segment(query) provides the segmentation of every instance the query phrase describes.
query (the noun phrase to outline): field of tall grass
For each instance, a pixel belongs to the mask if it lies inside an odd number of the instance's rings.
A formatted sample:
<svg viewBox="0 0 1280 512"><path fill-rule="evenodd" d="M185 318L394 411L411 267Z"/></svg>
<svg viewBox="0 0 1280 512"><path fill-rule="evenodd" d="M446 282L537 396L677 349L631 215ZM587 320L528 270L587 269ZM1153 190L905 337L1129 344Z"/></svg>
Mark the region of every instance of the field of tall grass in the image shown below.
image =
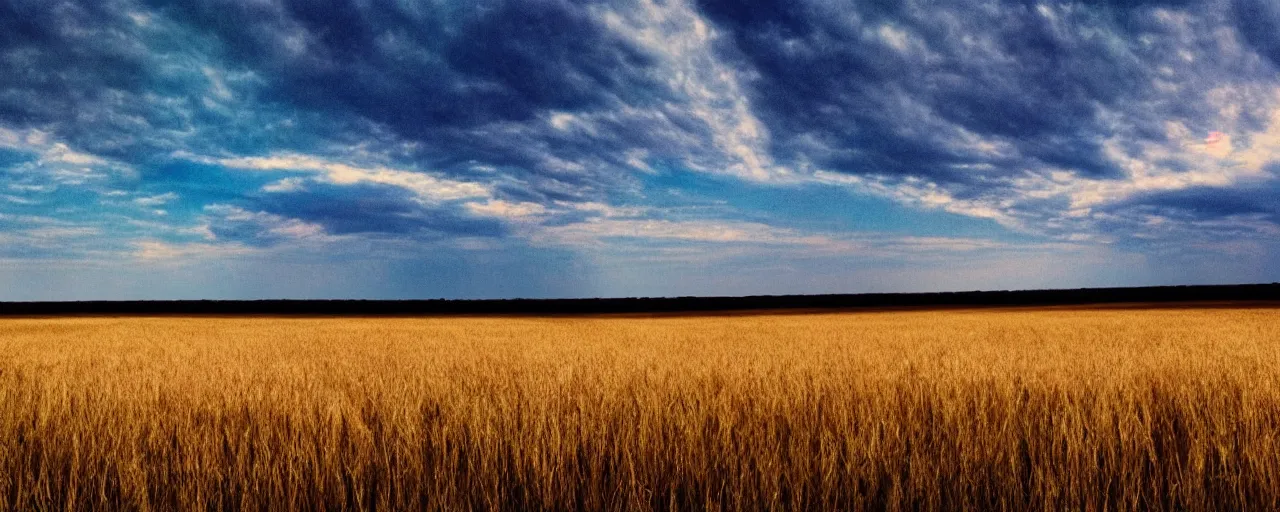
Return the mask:
<svg viewBox="0 0 1280 512"><path fill-rule="evenodd" d="M1051 310L1040 309L642 318L435 318L421 319L130 318L0 319L0 510L395 509L464 510L924 510L1280 510L1280 309Z"/></svg>

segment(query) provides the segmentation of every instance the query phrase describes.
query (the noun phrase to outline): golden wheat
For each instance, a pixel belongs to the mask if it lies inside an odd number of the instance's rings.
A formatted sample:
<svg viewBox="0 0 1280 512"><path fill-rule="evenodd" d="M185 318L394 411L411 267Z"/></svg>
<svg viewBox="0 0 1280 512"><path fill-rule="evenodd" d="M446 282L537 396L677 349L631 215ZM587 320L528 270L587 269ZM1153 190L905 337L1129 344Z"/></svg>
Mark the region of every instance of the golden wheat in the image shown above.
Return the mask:
<svg viewBox="0 0 1280 512"><path fill-rule="evenodd" d="M418 319L138 318L14 319L0 321L0 509L224 509L649 510L653 509L1278 510L1280 501L1280 309L1186 309L1182 310L1024 310L657 318L488 318Z"/></svg>

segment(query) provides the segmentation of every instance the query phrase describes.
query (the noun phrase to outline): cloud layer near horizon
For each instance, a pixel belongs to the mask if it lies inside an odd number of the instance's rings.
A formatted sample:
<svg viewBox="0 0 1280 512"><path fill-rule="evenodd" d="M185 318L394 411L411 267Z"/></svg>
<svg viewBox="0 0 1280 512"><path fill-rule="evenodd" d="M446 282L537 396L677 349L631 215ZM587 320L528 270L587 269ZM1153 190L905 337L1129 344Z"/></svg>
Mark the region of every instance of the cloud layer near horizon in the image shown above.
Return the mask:
<svg viewBox="0 0 1280 512"><path fill-rule="evenodd" d="M1280 7L1265 1L1026 2L626 1L339 2L186 0L0 1L0 135L0 298L229 296L542 296L824 292L1278 280L1280 241ZM79 292L49 276L65 270L97 288ZM158 269L169 285L125 276L140 268Z"/></svg>

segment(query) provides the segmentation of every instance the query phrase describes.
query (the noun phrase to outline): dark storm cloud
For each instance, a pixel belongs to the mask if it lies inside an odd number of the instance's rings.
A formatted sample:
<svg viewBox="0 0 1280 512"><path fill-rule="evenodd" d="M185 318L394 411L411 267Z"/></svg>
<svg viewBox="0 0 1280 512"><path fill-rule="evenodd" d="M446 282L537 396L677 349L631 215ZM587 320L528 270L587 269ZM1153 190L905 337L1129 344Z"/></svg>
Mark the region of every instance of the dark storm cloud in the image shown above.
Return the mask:
<svg viewBox="0 0 1280 512"><path fill-rule="evenodd" d="M424 206L404 189L387 185L367 184L343 186L320 184L310 184L305 192L284 192L268 194L248 203L250 208L287 218L320 225L330 234L339 235L370 233L408 235L446 235L499 236L505 233L503 226L494 220L465 217L449 208Z"/></svg>
<svg viewBox="0 0 1280 512"><path fill-rule="evenodd" d="M732 37L732 52L761 73L753 83L753 100L763 121L771 128L776 150L784 157L815 158L817 164L845 172L919 175L950 182L966 182L972 163L994 164L1009 172L1035 164L1059 166L1093 177L1116 177L1120 171L1102 154L1100 139L1110 132L1099 108L1124 109L1147 89L1149 70L1137 51L1136 15L1120 8L1075 6L1069 11L1024 2L989 8L958 2L923 5L863 3L839 8L814 2L755 1L748 9L735 2L704 0L699 6ZM954 144L958 130L1014 144L1015 154L995 157ZM814 155L813 138L831 153Z"/></svg>
<svg viewBox="0 0 1280 512"><path fill-rule="evenodd" d="M204 52L210 43L128 1L84 2L31 2L17 0L0 2L0 63L7 71L0 75L0 122L11 128L39 129L81 151L137 163L180 149L219 147L235 150L245 148L234 142L237 137L250 137L263 131L265 113L234 104L227 88L237 88L245 77L240 74L223 75L222 64ZM222 96L211 95L210 87L216 78Z"/></svg>
<svg viewBox="0 0 1280 512"><path fill-rule="evenodd" d="M1271 60L1276 66L1280 67L1280 5L1275 2L1266 0L1234 0L1234 10L1239 27L1246 40L1256 48L1260 54Z"/></svg>
<svg viewBox="0 0 1280 512"><path fill-rule="evenodd" d="M152 1L163 14L185 21L217 39L234 60L252 67L274 80L276 99L326 110L347 110L393 127L403 134L422 136L444 127L467 127L498 121L525 121L545 109L578 110L597 107L621 100L644 101L658 92L646 71L648 56L608 33L578 5L557 1L517 2L462 2L455 4L403 4L389 1L315 3L295 1L264 3L204 1Z"/></svg>
<svg viewBox="0 0 1280 512"><path fill-rule="evenodd" d="M420 143L415 161L467 175L471 163L502 168L518 177L530 193L550 200L595 198L629 184L637 159L681 161L712 170L733 164L715 148L718 127L690 113L694 99L665 81L674 70L659 56L605 26L599 12L628 12L631 6L559 1L405 4L391 1L310 3L152 0L142 4L68 4L29 16L12 32L48 62L65 62L65 72L18 79L27 93L12 96L30 119L77 111L80 123L64 122L61 131L81 146L116 157L194 146L249 153L284 147L307 150L307 132L342 132L331 127L358 118L390 129L393 136ZM724 33L720 56L741 67L756 114L770 131L772 155L784 166L807 162L846 173L923 177L957 186L980 186L992 177L975 174L974 166L995 166L999 178L1032 166L1058 166L1092 177L1115 177L1120 171L1102 154L1101 139L1108 131L1097 106L1122 108L1142 90L1148 73L1131 47L1140 18L1113 6L1081 9L1058 26L1029 4L985 11L961 4L925 9L899 5L861 4L854 10L804 2L707 3L698 6ZM239 95L254 94L258 103L226 103L236 116L208 105L210 81L201 68L168 75L160 51L201 59L217 71L251 73ZM283 112L309 119L282 138L256 129ZM1012 151L995 155L958 140L968 135L1012 144ZM98 19L106 37L94 44L66 28ZM559 112L589 120L589 128L554 129L546 121ZM147 132L194 130L209 132L180 143L146 137ZM129 14L149 15L153 28L141 27ZM151 91L168 92L169 103L157 101ZM34 8L6 3L10 10Z"/></svg>
<svg viewBox="0 0 1280 512"><path fill-rule="evenodd" d="M69 121L80 112L82 106L113 90L133 90L141 88L149 74L145 49L138 47L128 34L116 29L128 21L113 2L52 2L12 0L0 3L0 64L6 71L0 74L0 118L12 124L31 125Z"/></svg>
<svg viewBox="0 0 1280 512"><path fill-rule="evenodd" d="M1150 211L1163 213L1189 220L1211 220L1240 215L1259 215L1274 222L1280 222L1280 204L1277 200L1280 195L1280 183L1270 182L1251 186L1233 188L1199 187L1176 191L1151 194L1136 198L1128 204L1139 208L1149 207Z"/></svg>
<svg viewBox="0 0 1280 512"><path fill-rule="evenodd" d="M612 188L625 184L631 171L623 155L629 148L671 148L673 137L687 137L686 130L707 130L696 123L679 125L680 107L661 106L682 101L667 86L652 54L606 28L593 10L604 4L547 0L421 3L375 2L241 2L156 0L147 3L155 13L211 40L214 55L263 79L259 98L273 105L369 121L420 148L411 157L420 164L467 176L474 164L500 168L524 181L532 193L558 198L600 197ZM589 133L557 130L545 123L552 113L600 113L600 126ZM663 107L672 114L623 119L608 115L620 109L650 109ZM692 138L703 140L707 136L693 131Z"/></svg>

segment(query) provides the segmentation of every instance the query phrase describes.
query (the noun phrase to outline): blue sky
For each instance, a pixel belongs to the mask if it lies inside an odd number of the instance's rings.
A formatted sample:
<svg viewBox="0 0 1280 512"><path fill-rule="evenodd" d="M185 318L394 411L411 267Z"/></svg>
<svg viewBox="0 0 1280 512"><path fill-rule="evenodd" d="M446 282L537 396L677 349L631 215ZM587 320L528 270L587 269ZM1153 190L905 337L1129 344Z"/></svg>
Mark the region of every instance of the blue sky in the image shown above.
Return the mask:
<svg viewBox="0 0 1280 512"><path fill-rule="evenodd" d="M0 300L212 298L436 298L646 296L920 291L1280 281L1280 4L1263 0L1105 2L843 2L808 0L461 1L441 0L82 0L0 0Z"/></svg>

